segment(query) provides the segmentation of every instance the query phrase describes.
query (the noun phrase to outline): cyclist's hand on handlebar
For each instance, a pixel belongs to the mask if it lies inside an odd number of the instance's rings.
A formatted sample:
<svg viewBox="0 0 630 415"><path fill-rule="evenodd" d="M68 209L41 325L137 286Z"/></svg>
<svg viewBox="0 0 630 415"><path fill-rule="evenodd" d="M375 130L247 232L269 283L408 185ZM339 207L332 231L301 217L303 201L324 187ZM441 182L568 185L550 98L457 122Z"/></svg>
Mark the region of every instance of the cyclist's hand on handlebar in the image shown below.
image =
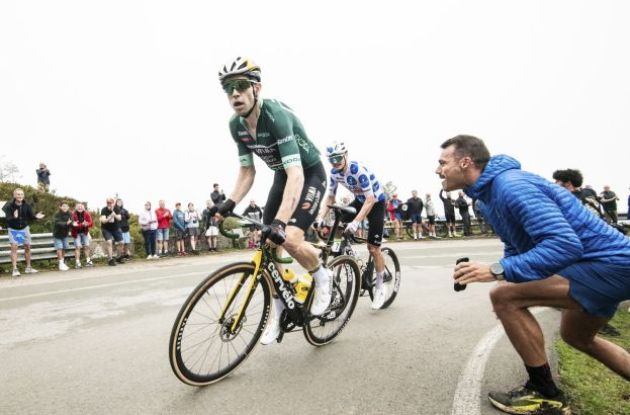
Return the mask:
<svg viewBox="0 0 630 415"><path fill-rule="evenodd" d="M272 242L277 245L281 245L285 242L286 238L286 234L285 230L286 224L278 219L274 219L270 225L265 225L262 229L262 240L265 241L268 239Z"/></svg>
<svg viewBox="0 0 630 415"><path fill-rule="evenodd" d="M216 220L220 222L233 211L236 205L232 199L228 199L219 205L213 206L210 211L211 216L214 216Z"/></svg>
<svg viewBox="0 0 630 415"><path fill-rule="evenodd" d="M345 229L345 232L348 234L353 235L357 230L359 226L359 222L355 221L353 221L347 225Z"/></svg>

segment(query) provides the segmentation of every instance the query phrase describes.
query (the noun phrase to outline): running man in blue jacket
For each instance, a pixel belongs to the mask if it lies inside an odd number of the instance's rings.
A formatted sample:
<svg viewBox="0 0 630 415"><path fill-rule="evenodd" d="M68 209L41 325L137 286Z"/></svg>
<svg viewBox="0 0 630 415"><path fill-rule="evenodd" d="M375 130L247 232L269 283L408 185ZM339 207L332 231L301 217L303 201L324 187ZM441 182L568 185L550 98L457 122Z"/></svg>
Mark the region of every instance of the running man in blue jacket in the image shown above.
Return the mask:
<svg viewBox="0 0 630 415"><path fill-rule="evenodd" d="M504 257L490 266L476 262L461 263L455 267L454 278L460 284L501 281L490 293L493 307L514 347L524 362L529 378L526 384L509 392L490 392L489 399L497 408L510 413L532 413L542 406L565 407L565 399L554 383L546 355L542 330L528 308L535 306L549 306L562 309L560 332L566 343L596 359L624 378L630 381L630 353L615 344L596 336L599 329L613 316L619 303L630 298L630 240L591 213L567 190L536 175L521 170L519 162L505 154L491 157L483 141L475 137L460 135L444 142L436 173L443 179L442 186L447 191L463 188L469 197L476 198L483 215L494 228L505 244Z"/></svg>

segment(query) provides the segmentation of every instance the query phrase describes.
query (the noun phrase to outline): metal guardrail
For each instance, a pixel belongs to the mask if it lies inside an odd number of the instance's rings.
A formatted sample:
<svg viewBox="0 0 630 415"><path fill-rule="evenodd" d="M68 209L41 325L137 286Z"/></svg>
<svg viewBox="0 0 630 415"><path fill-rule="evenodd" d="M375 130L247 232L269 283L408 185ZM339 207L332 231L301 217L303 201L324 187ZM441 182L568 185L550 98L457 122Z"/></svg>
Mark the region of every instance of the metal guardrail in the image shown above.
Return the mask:
<svg viewBox="0 0 630 415"><path fill-rule="evenodd" d="M45 233L41 234L31 234L31 259L34 260L57 259L56 251L54 247L54 239L52 233ZM8 235L0 235L0 264L9 263L11 262L10 253L10 247ZM68 248L65 253L65 257L74 257L74 239L70 237L68 239ZM18 261L24 260L24 247L18 247Z"/></svg>

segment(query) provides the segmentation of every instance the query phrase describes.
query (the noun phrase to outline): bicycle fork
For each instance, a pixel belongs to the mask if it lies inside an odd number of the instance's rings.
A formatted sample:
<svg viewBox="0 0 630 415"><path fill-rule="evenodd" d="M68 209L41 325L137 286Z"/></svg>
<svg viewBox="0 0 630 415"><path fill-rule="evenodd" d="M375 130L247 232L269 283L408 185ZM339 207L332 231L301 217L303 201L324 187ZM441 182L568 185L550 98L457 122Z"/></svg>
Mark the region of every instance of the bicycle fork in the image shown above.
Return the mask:
<svg viewBox="0 0 630 415"><path fill-rule="evenodd" d="M258 250L254 256L253 260L255 267L254 271L249 279L246 290L245 296L233 321L230 330L232 333L236 333L237 329L241 323L244 315L244 312L250 302L255 290L255 285L261 273L260 267L262 260L262 250ZM222 323L225 321L225 316L240 291L245 284L248 278L248 273L244 272L241 276L237 283L231 290L225 304L219 317L219 322Z"/></svg>

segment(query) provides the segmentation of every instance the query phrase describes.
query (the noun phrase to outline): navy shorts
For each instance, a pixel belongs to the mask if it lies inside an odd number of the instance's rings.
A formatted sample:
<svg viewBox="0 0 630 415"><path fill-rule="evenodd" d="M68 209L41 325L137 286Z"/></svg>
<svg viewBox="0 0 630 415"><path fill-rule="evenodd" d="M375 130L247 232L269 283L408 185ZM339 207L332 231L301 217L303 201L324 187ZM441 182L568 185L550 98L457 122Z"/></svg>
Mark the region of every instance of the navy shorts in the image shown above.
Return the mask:
<svg viewBox="0 0 630 415"><path fill-rule="evenodd" d="M412 214L411 216L410 214L410 219L413 224L421 224L422 222L422 218L420 214Z"/></svg>
<svg viewBox="0 0 630 415"><path fill-rule="evenodd" d="M570 294L583 308L587 313L597 317L609 319L614 315L620 302L630 299L630 264L625 265L614 264L598 261L582 261L574 264L556 273L570 281Z"/></svg>
<svg viewBox="0 0 630 415"><path fill-rule="evenodd" d="M112 231L109 230L104 228L101 228L101 233L106 242L112 240L116 243L121 243L123 240L122 234L120 230Z"/></svg>

